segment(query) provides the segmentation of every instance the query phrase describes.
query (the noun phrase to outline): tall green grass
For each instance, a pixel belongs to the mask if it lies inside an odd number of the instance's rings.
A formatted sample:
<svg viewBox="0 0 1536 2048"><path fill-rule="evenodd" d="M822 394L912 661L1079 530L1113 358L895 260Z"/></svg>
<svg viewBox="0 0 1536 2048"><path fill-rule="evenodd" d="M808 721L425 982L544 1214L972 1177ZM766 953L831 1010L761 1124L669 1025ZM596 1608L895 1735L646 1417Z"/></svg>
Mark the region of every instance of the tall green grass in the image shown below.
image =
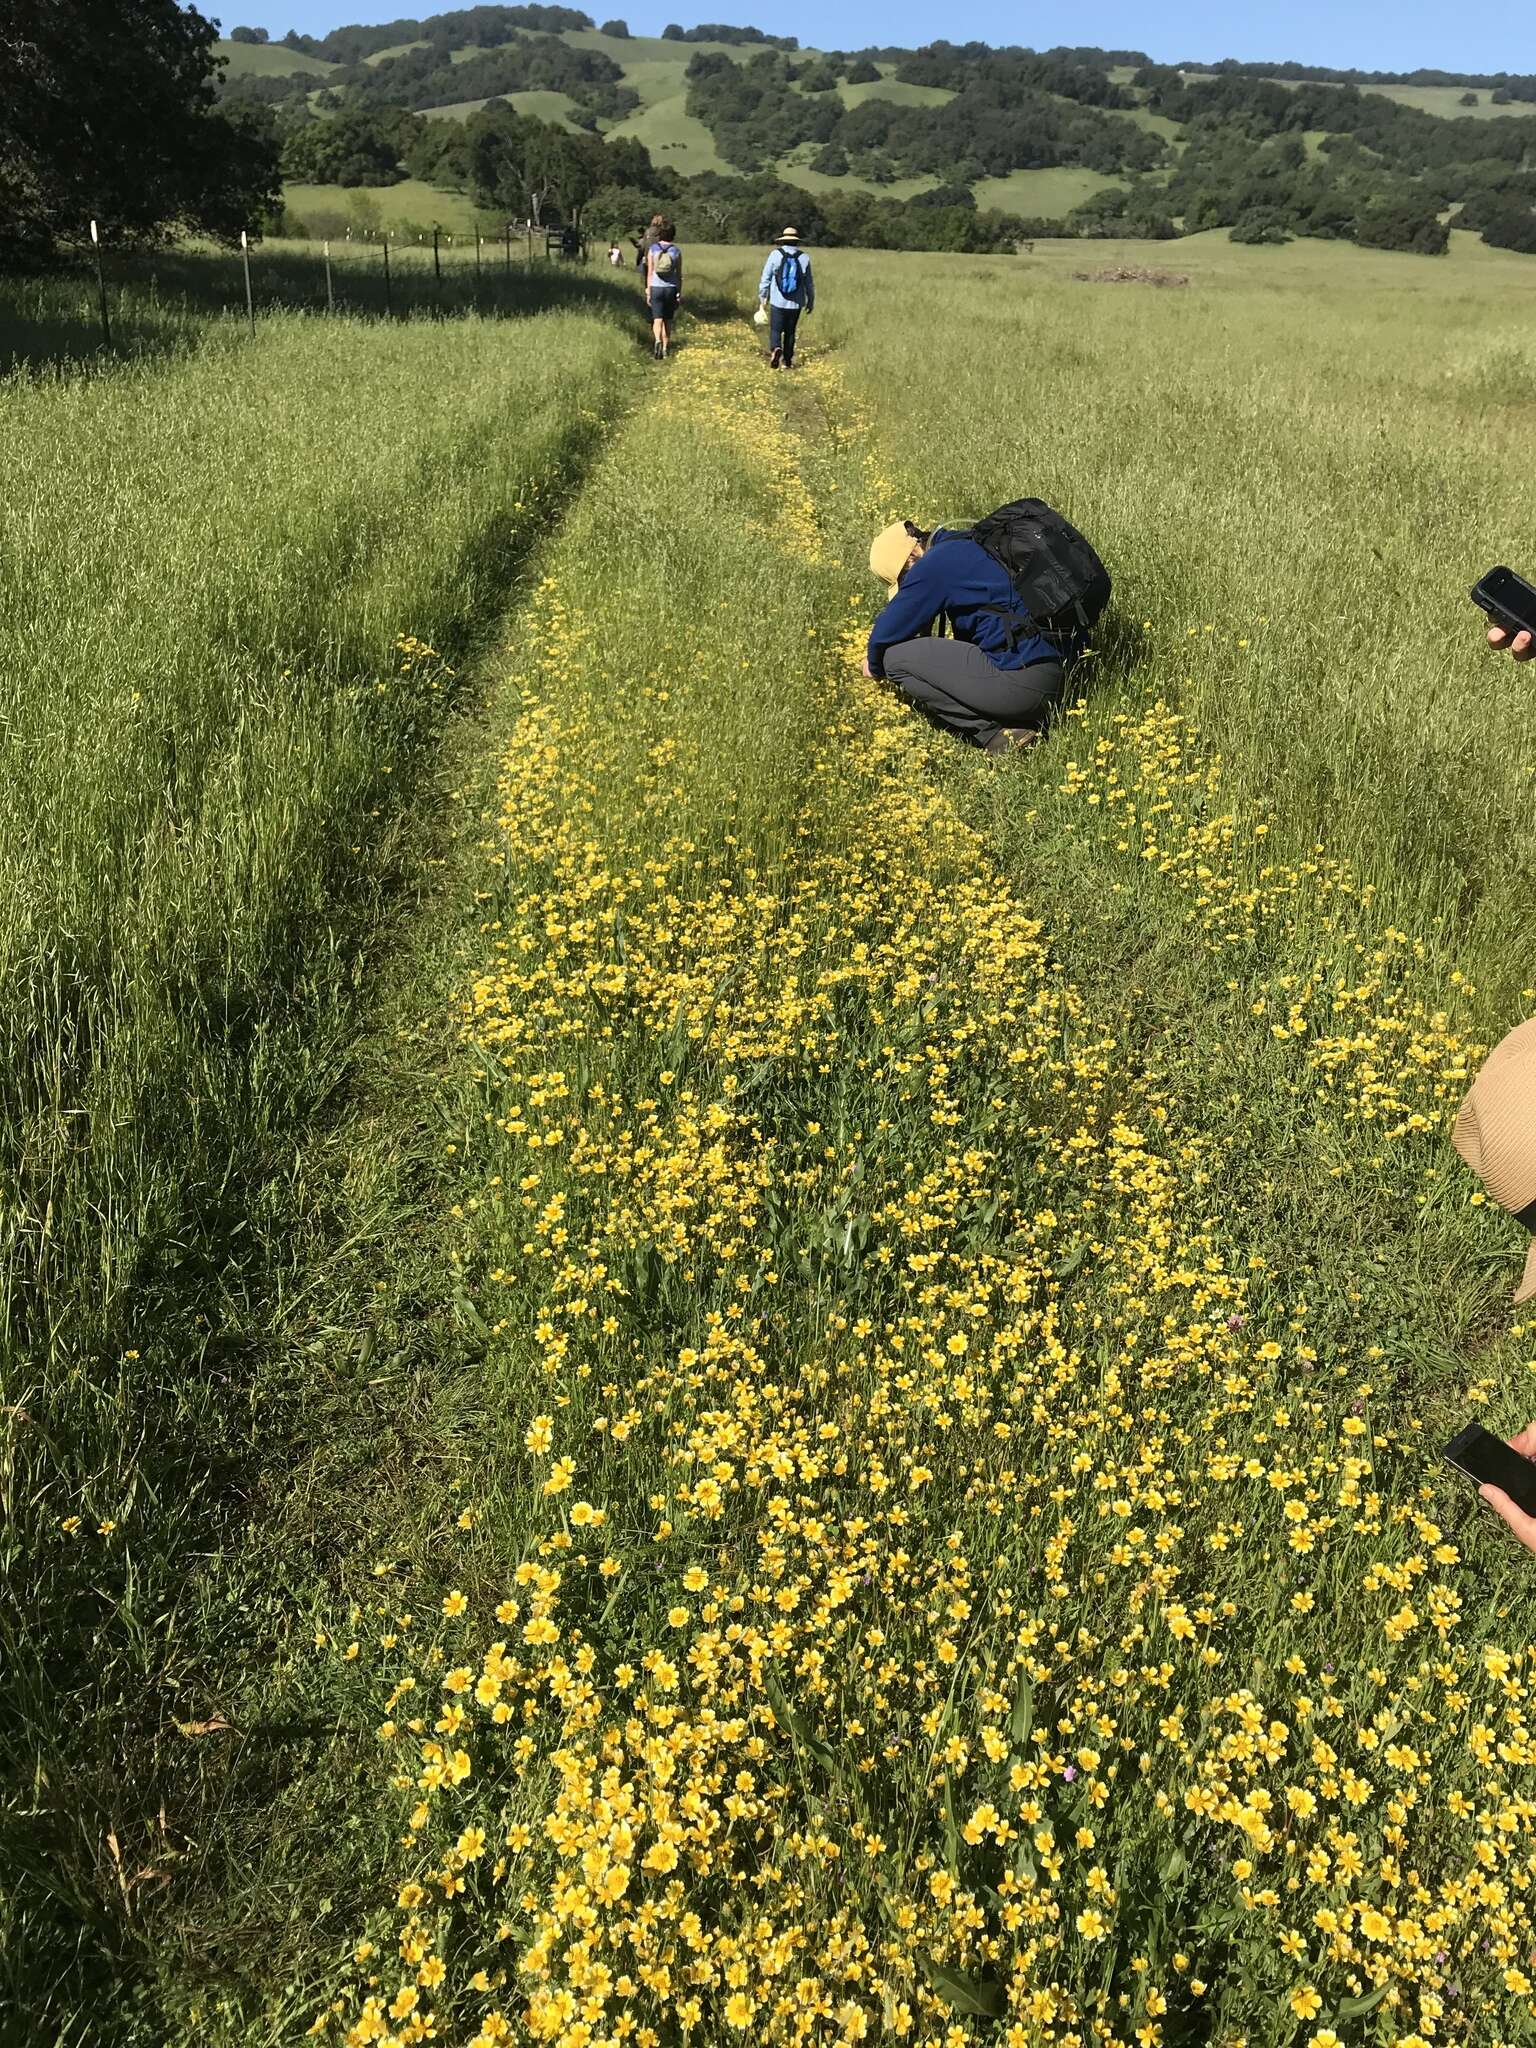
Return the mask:
<svg viewBox="0 0 1536 2048"><path fill-rule="evenodd" d="M145 1827L160 1801L160 1851L197 1822L166 1806L170 1722L198 1718L203 1679L255 1625L228 1580L210 1596L199 1577L244 1514L267 1419L253 1392L264 1334L309 1279L302 1253L323 1201L304 1147L331 1112L392 888L420 863L412 816L457 687L622 399L626 341L606 321L557 314L513 328L480 321L387 328L271 317L252 344L213 332L198 353L89 378L38 376L0 389L9 481L0 521L0 1423L0 1744L5 1758L0 1983L41 1982L95 2039L79 1986L119 1965L102 1916L132 1922L129 1882L152 1863Z"/></svg>
<svg viewBox="0 0 1536 2048"><path fill-rule="evenodd" d="M242 252L202 243L106 251L102 275L89 255L79 251L39 274L10 279L0 297L0 374L21 367L51 372L66 363L98 368L129 358L183 352L219 335L233 339L249 318L300 310L373 319L516 318L556 309L630 318L635 300L613 273L545 257L541 243L531 261L524 240L485 242L477 263L474 243L461 236L433 251L430 240L390 245L372 241L303 242L282 240L259 243L249 252L250 298ZM110 334L103 332L99 300L105 283Z"/></svg>
<svg viewBox="0 0 1536 2048"><path fill-rule="evenodd" d="M1510 1020L1523 940L1499 861L1521 780L1478 744L1488 702L1520 706L1524 677L1484 653L1464 588L1483 561L1427 519L1439 477L1470 520L1529 503L1497 452L1512 415L1461 363L1524 345L1496 297L1455 304L1459 272L1383 264L1345 273L1309 251L1276 268L1218 258L1188 297L1021 267L829 259L800 370L771 380L744 324L728 349L673 366L688 405L613 453L634 498L596 491L564 533L513 676L529 710L507 749L504 821L486 848L492 909L464 977L468 1043L441 1090L458 1149L441 1178L490 1327L484 1421L466 1458L467 1517L346 1619L388 1723L377 1794L401 1831L388 1865L360 1886L359 2041L394 1995L467 2035L492 1998L517 2027L674 2025L709 2043L792 2028L813 2005L871 2036L907 2005L913 2038L1298 2043L1326 2024L1382 2046L1432 2035L1519 2038L1496 1935L1460 1918L1442 1946L1415 1920L1488 1855L1474 1840L1519 1783L1470 1722L1504 1712L1483 1681L1521 1647L1530 1563L1435 1466L1433 1448L1471 1415L1526 1420L1513 1227L1477 1206L1443 1133L1477 1035ZM1028 488L1058 498L1101 541L1122 589L1071 714L1033 756L993 762L884 709L831 649L876 607L863 552L890 513L963 517ZM1474 758L1436 816L1413 783L1424 666L1437 660L1469 685L1434 731ZM1402 1921L1402 1949L1345 1948L1327 1835ZM1235 1835L1225 1793L1261 1770L1224 1715L1269 1729L1272 1821ZM1486 871L1489 907L1461 917L1451 824ZM1356 552L1376 542L1401 633L1386 636ZM715 1796L719 1810L672 1858L643 1844ZM1381 1788L1342 1792L1312 1721ZM420 1745L436 1728L465 1747L451 1784ZM1365 432L1370 397L1394 407L1396 458ZM594 1900L603 1855L623 1858L623 1884ZM615 572L632 604L608 621Z"/></svg>
<svg viewBox="0 0 1536 2048"><path fill-rule="evenodd" d="M1111 245L1046 250L1010 263L941 258L906 275L897 300L889 261L852 252L820 257L822 288L811 336L832 344L869 413L890 498L924 521L963 520L1027 492L1060 504L1098 543L1117 580L1117 612L1090 695L1101 712L1156 688L1194 714L1240 788L1276 800L1275 844L1303 853L1322 836L1416 928L1443 922L1463 964L1506 1009L1531 980L1528 908L1536 882L1530 675L1487 653L1466 591L1494 561L1535 562L1536 265L1457 243L1447 260L1370 256L1329 244L1247 251L1204 237L1164 250ZM1180 273L1186 288L1086 281L1080 275L1128 264ZM914 369L914 335L943 374Z"/></svg>
<svg viewBox="0 0 1536 2048"><path fill-rule="evenodd" d="M299 1212L331 1230L288 1137L336 1073L349 1003L329 905L366 898L388 832L376 790L430 748L439 693L384 680L379 647L400 624L447 645L455 572L437 613L381 602L353 667L332 656L321 619L368 612L369 593L436 587L404 512L447 492L460 467L421 442L413 467L370 453L356 420L356 348L324 387L326 330L296 330L282 398L243 451L243 490L176 418L139 443L127 429L70 532L100 504L152 594L179 593L154 616L77 564L78 598L36 604L28 646L60 638L80 610L115 620L89 629L88 764L72 766L56 717L52 780L40 769L9 819L22 970L29 930L66 934L104 993L67 1037L73 983L40 975L37 1041L64 1055L125 1050L120 1093L81 1096L81 1116L27 1108L27 1370L10 1424L28 1554L65 1656L12 1702L49 1781L14 1781L7 1841L26 1845L11 1923L56 1959L70 1914L91 1921L98 1976L81 2025L123 2023L119 1957L154 1950L166 2003L145 2002L135 2038L245 2044L290 2039L354 1928L422 1861L379 1849L396 1817L371 1733L398 1664L358 1685L397 1607L430 1617L449 1586L490 1615L519 1558L571 1541L523 1431L547 1407L606 1507L620 1588L579 1618L603 1651L598 1680L657 1641L678 1654L668 1575L697 1560L756 1600L762 1486L733 1495L732 1521L657 1541L657 1498L674 1486L679 1439L715 1383L672 1377L672 1360L705 1350L740 1311L758 1363L741 1371L741 1408L790 1388L821 1441L858 1436L845 1404L868 1365L857 1323L938 1337L946 1286L906 1278L860 1230L902 1214L930 1179L961 1206L923 1218L939 1272L958 1285L1068 1219L1036 1276L1067 1341L1090 1362L1080 1388L1054 1380L1012 1448L1033 1488L1076 1485L1062 1439L1097 1475L1133 1481L1150 1444L1201 1547L1198 1571L1240 1611L1219 1676L1180 1678L1196 1728L1215 1685L1282 1700L1281 1659L1333 1664L1363 1727L1384 1699L1372 1662L1401 1656L1360 1589L1376 1555L1403 1556L1425 1502L1462 1550L1435 1585L1461 1586L1469 1646L1509 1635L1528 1561L1473 1528L1428 1466L1435 1431L1486 1406L1490 1422L1517 1422L1519 1336L1492 1339L1517 1270L1511 1228L1468 1204L1469 1187L1433 1127L1388 1147L1354 1114L1362 1055L1335 1085L1277 1036L1284 999L1318 971L1378 979L1374 952L1410 935L1370 1012L1384 1047L1421 1002L1434 1062L1458 1032L1493 1034L1521 1007L1532 877L1525 673L1485 655L1463 591L1536 529L1525 454L1536 413L1526 324L1533 275L1517 258L1444 263L1208 243L972 261L821 254L803 369L770 381L743 325L725 359L689 367L687 322L668 376L680 397L630 425L545 564L559 582L515 616L498 740L528 762L558 888L506 871L487 766L449 874L459 896L434 908L455 949L454 994L512 955L530 972L548 949L569 1028L532 1048L535 1124L591 1129L594 1149L525 1144L497 1066L470 1046L445 1055L440 1019L402 1056L437 1064L380 1118L387 1145L426 1124L435 1173L383 1240L402 1253L437 1220L455 1241L436 1246L484 1363L458 1406L406 1379L414 1275L381 1269L379 1340L390 1456L370 1470L343 1413L374 1368L336 1360L337 1332L321 1324L283 1399L313 1405L315 1438L299 1452L240 1397L265 1300L313 1283ZM1083 676L1084 707L1034 756L998 765L904 721L898 732L825 651L875 608L863 563L870 525L890 512L960 518L1039 490L1073 514L1115 571L1120 601ZM871 920L925 963L920 983L868 1016L833 1005L837 1055L769 1049L738 1077L775 1183L733 1254L765 1270L744 1296L710 1254L686 1278L641 1255L656 1224L620 1180L590 1173L608 1117L639 1103L671 1142L656 1154L687 1190L691 1106L722 1099L764 1019L737 1015L784 942L784 1016L802 1016L802 969L852 981ZM1265 1446L1274 1409L1352 1421L1356 1386L1371 1384L1387 1525L1339 1523L1313 1620L1275 1618L1287 1562L1257 1481L1239 1549L1205 1546L1213 1427ZM793 1864L809 1895L869 1927L925 1871L966 1860L929 1776L875 1778L896 1821L878 1866L851 1831L858 1735L823 1691L786 1682L763 1778L846 1850L831 1876ZM1171 1240L1210 1246L1247 1292L1206 1332L1244 1352L1242 1405L1212 1423L1206 1382L1177 1370L1155 1334L1183 1328L1185 1273L1139 1282L1146 1230L1125 1190L1102 1197L1047 1141L1079 1119L1102 1136L1129 1120L1166 1165ZM925 1684L936 1611L922 1612L959 1536L1017 1563L1019 1616L1041 1600L1042 1533L983 1501L1006 1454L979 1444L973 1484L943 1465L869 1614ZM250 1461L292 1491L285 1529L315 1519L379 1616L339 1606L325 1662L306 1663L271 1614L314 1595L297 1570L268 1603L230 1550L176 1586ZM177 1638L218 1643L231 1690L279 1662L312 1764L274 1793L256 1765L156 1830L155 1800L223 1698ZM1064 999L1066 1060L1036 1085L971 1033L967 922L1005 885L1040 918L1041 1014ZM1142 1996L1131 1956L1224 1907L1231 1844L1188 1826L1190 1854L1168 1861L1161 1821L1097 1820L1107 1868L1128 1871L1123 1945L1096 1954L1103 1983ZM442 390L440 331L381 338L373 411L461 426L486 489L506 446L533 431L534 370L489 334L477 402L461 419ZM1212 864L1267 905L1251 932L1208 945L1197 891L1143 851L1104 797L1147 767L1163 779L1137 794L1197 832L1229 811L1244 826ZM1092 1626L1038 1705L1039 1742L1112 1707L1122 1566L1095 1552L1048 1613ZM1221 1968L1211 2000L1273 2048L1298 2037L1284 1999L1295 1974L1267 1951L1258 1920L1200 1941ZM570 1360L546 1356L545 1299L591 1211L612 1221L614 1332L576 1323ZM200 523L252 541L288 605L241 608L242 586L205 569ZM163 668L196 715L203 767L185 780L140 710ZM665 1001L614 1028L609 956L642 961L648 900ZM557 388L581 341L599 388L615 348L573 323L539 322L526 341ZM898 1077L951 1019L958 1122ZM812 1574L859 1502L819 1465L803 1565ZM210 674L244 648L243 690L272 746L248 761ZM658 1374L627 1451L574 1427L601 1390L615 1413ZM113 1786L103 1730L116 1699L159 1731ZM417 1440L451 1430L466 1482L450 1509L434 1495ZM277 816L330 852L327 887L271 858ZM1073 270L1147 261L1189 273L1188 290L1087 283ZM216 1964L190 1868L214 1844L224 1859ZM329 781L349 733L381 737L371 784ZM336 420L328 467L293 460L289 421ZM0 699L12 724L71 701L69 676ZM748 305L756 266L708 255L694 275ZM514 733L522 689L556 713L542 757ZM1430 1866L1449 1826L1429 1801L1412 1818L1409 1856ZM911 1702L862 1715L871 1770ZM217 350L139 392L230 378ZM97 897L114 891L134 939L123 975ZM1480 1785L1437 1736L1435 1797ZM1354 893L1313 889L1307 863L1343 857ZM240 1274L241 1241L264 1244L292 1276ZM1201 729L1133 736L1159 700ZM1100 1396L1100 1349L1128 1374L1123 1411ZM57 547L33 547L27 587L64 576ZM887 776L879 833L848 791ZM934 783L981 835L963 839L930 806ZM134 765L120 816L105 794L118 752ZM1164 2038L1209 2038L1203 2012L1180 2013ZM156 1537L141 1555L133 1517L150 1500ZM509 1771L535 1819L544 1781ZM1273 1332L1285 1354L1272 1368L1246 1355ZM1035 1000L1028 946L1017 952L1021 1002Z"/></svg>

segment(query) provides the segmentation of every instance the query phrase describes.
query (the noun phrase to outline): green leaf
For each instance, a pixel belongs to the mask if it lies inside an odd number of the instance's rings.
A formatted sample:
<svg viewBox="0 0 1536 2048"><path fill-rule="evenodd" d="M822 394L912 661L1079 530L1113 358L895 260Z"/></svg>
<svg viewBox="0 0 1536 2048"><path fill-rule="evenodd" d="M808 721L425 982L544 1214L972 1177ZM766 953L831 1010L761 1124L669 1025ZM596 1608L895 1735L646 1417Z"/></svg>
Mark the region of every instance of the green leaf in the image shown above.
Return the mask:
<svg viewBox="0 0 1536 2048"><path fill-rule="evenodd" d="M922 1958L922 1966L932 1988L956 2012L977 2017L1001 2019L1006 2007L1006 1994L1003 1985L947 1966L937 1965Z"/></svg>
<svg viewBox="0 0 1536 2048"><path fill-rule="evenodd" d="M1346 2020L1362 2016L1372 2011L1384 1998L1389 1987L1388 1982L1383 1982L1368 1993L1342 2001L1336 2010L1335 2019Z"/></svg>
<svg viewBox="0 0 1536 2048"><path fill-rule="evenodd" d="M787 1730L797 1750L805 1752L828 1774L834 1777L838 1776L836 1755L830 1747L813 1733L803 1716L787 1702L775 1679L766 1678L764 1689L776 1722Z"/></svg>
<svg viewBox="0 0 1536 2048"><path fill-rule="evenodd" d="M1033 1683L1027 1670L1020 1673L1009 1721L1009 1731L1011 1742L1015 1748L1021 1748L1027 1741L1033 1725L1034 1702Z"/></svg>
<svg viewBox="0 0 1536 2048"><path fill-rule="evenodd" d="M952 1875L958 1875L959 1849L959 1835L954 1813L951 1783L946 1772L944 1783L944 1819L948 1869Z"/></svg>

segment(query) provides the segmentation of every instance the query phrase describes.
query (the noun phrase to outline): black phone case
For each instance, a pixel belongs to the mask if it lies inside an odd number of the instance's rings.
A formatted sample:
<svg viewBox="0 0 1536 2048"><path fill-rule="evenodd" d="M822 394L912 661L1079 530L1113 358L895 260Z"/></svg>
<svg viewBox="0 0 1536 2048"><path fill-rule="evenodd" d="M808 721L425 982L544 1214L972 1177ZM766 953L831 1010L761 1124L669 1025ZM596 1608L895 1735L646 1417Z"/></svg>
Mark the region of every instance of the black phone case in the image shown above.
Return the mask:
<svg viewBox="0 0 1536 2048"><path fill-rule="evenodd" d="M1473 1424L1463 1430L1444 1447L1442 1455L1451 1465L1478 1484L1490 1483L1498 1487L1527 1514L1536 1515L1536 1466L1479 1425Z"/></svg>
<svg viewBox="0 0 1536 2048"><path fill-rule="evenodd" d="M1495 624L1512 633L1528 631L1536 635L1536 589L1515 573L1502 565L1486 573L1469 593L1472 600ZM1501 574L1510 577L1525 605L1524 613L1513 611L1490 595L1486 586L1491 577Z"/></svg>

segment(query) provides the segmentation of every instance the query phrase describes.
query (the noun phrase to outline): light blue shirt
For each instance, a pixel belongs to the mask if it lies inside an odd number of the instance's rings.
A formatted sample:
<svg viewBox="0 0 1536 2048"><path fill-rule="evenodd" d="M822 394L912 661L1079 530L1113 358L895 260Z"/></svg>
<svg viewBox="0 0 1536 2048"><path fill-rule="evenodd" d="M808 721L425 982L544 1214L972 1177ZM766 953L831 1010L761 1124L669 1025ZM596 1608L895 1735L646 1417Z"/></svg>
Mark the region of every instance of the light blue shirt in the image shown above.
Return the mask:
<svg viewBox="0 0 1536 2048"><path fill-rule="evenodd" d="M799 248L797 244L776 246L769 254L764 266L759 287L759 299L781 309L798 309L809 311L814 308L814 287L809 253ZM796 291L787 294L781 291L778 280L785 254L792 247L799 258L800 277Z"/></svg>

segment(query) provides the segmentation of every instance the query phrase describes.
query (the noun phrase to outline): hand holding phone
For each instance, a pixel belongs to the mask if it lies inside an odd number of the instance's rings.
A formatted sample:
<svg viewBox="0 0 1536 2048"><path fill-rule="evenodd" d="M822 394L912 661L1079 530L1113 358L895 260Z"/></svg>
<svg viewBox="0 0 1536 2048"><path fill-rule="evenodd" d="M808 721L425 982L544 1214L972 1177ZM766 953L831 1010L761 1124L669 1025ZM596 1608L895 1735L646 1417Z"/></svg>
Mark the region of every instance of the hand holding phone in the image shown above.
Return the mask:
<svg viewBox="0 0 1536 2048"><path fill-rule="evenodd" d="M1536 1446L1536 1424L1529 1425L1508 1444L1474 1423L1462 1431L1445 1446L1441 1456L1478 1485L1480 1496L1504 1521L1527 1548L1536 1551Z"/></svg>
<svg viewBox="0 0 1536 2048"><path fill-rule="evenodd" d="M1507 566L1500 565L1490 570L1471 591L1471 598L1490 618L1489 642L1497 648L1509 647L1517 660L1527 660L1536 654L1536 588Z"/></svg>

